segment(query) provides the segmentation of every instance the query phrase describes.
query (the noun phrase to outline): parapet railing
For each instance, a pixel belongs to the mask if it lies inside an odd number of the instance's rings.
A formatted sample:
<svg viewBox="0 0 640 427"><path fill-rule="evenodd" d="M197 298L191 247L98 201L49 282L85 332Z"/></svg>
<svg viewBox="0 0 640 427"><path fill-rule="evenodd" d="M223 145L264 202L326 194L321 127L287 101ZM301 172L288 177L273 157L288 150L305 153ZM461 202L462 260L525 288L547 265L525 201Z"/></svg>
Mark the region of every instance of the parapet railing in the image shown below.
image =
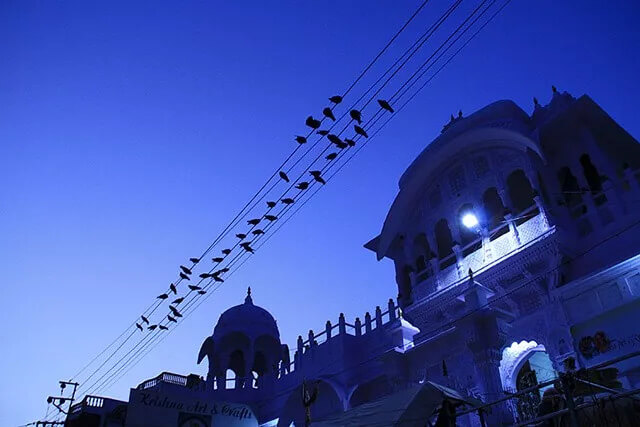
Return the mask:
<svg viewBox="0 0 640 427"><path fill-rule="evenodd" d="M71 406L69 413L71 414L75 414L81 411L85 408L90 407L96 408L100 408L104 406L104 398L102 397L90 395L86 395L83 400Z"/></svg>
<svg viewBox="0 0 640 427"><path fill-rule="evenodd" d="M145 381L139 385L136 389L143 390L153 387L162 382L174 384L183 386L187 386L187 376L167 372L163 372L156 377Z"/></svg>

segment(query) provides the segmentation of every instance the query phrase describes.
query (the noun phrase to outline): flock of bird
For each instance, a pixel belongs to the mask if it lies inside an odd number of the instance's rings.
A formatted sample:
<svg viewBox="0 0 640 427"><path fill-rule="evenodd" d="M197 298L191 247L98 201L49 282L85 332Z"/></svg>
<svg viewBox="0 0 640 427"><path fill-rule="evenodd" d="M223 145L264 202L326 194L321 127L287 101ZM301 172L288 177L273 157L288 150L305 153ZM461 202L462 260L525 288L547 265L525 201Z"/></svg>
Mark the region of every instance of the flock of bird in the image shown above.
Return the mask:
<svg viewBox="0 0 640 427"><path fill-rule="evenodd" d="M221 249L222 256L212 258L212 262L217 265L223 262L237 245L251 255L255 252L251 241L244 241L250 234L256 237L265 234L265 229L255 228L264 220L270 223L278 220L278 216L267 213L260 218L254 218L247 221L251 228L247 233L238 233L234 235L241 241L232 248ZM334 145L340 150L355 146L355 140L346 138L342 139L328 130L319 129L323 122L309 115L304 123L322 137L326 137L330 143ZM172 292L176 297L178 293L177 286L181 281L190 281L194 267L202 260L198 258L189 258L193 265L189 268L183 265L179 265L179 273L180 281L170 284L169 291L158 295L157 299L161 302L168 299ZM166 317L169 322L177 323L179 318L184 317L177 308L191 292L197 292L200 296L208 292L198 285L188 284L190 290L187 295L174 299L169 306L170 313ZM356 122L353 127L357 136L368 138L369 136L362 126L362 113L358 110L352 108L349 112L350 119ZM159 323L151 324L147 316L141 315L139 320L135 324L140 331L144 331L145 327L150 331L158 330L167 331L168 327ZM342 96L335 95L328 99L334 106L324 108L322 112L324 121L325 118L335 122L336 118L332 109L343 101ZM211 279L216 282L225 282L221 275L228 272L230 268L226 267L212 272L199 274L200 279ZM308 172L312 180L323 185L327 182L322 176L322 170L312 170ZM376 100L381 108L393 114L394 110L388 101L380 99ZM311 184L311 180L297 182L294 187L301 191L307 190ZM288 184L291 180L286 172L278 171L279 178ZM284 205L290 205L295 203L295 198L285 197L279 201ZM307 144L307 137L296 135L294 140L299 144ZM328 162L338 158L339 152L331 152L325 158ZM277 201L267 201L268 212L277 206Z"/></svg>

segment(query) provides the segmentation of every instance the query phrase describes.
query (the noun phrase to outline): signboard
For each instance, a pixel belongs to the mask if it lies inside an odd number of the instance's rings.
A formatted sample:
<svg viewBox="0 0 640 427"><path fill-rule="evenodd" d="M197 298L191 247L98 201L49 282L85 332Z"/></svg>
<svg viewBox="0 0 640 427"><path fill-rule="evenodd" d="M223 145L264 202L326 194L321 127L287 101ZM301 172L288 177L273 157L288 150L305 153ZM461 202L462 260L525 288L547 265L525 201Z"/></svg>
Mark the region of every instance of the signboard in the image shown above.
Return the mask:
<svg viewBox="0 0 640 427"><path fill-rule="evenodd" d="M150 427L210 427L219 426L242 427L255 427L259 425L249 405L230 403L213 401L207 398L207 393L176 389L174 393L149 389L145 390L131 389L125 425L133 427L141 426Z"/></svg>

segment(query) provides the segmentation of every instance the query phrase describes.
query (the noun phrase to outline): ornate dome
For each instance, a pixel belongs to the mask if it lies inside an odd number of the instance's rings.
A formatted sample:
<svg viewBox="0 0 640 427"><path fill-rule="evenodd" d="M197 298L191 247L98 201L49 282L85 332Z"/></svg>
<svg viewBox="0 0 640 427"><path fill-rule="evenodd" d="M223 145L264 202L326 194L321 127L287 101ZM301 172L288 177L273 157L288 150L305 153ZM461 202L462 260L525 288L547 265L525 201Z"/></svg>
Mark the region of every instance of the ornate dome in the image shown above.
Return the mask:
<svg viewBox="0 0 640 427"><path fill-rule="evenodd" d="M240 332L251 338L255 338L263 335L267 335L279 340L279 331L275 320L271 314L263 308L253 304L251 293L251 288L248 289L244 304L237 305L226 310L220 317L214 329L213 338L217 340L232 332Z"/></svg>

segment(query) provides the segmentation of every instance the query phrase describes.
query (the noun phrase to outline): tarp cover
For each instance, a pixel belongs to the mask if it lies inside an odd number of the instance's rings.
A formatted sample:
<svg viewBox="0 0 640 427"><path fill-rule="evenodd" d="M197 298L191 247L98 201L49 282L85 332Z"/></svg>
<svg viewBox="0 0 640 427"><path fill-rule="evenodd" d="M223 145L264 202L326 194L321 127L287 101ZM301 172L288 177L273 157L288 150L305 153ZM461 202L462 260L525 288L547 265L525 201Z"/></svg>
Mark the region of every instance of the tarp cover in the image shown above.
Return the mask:
<svg viewBox="0 0 640 427"><path fill-rule="evenodd" d="M425 426L426 422L435 412L445 398L478 407L482 402L471 398L465 397L453 389L428 381L423 384L409 388L372 402L363 404L338 415L311 423L315 427L352 426Z"/></svg>

